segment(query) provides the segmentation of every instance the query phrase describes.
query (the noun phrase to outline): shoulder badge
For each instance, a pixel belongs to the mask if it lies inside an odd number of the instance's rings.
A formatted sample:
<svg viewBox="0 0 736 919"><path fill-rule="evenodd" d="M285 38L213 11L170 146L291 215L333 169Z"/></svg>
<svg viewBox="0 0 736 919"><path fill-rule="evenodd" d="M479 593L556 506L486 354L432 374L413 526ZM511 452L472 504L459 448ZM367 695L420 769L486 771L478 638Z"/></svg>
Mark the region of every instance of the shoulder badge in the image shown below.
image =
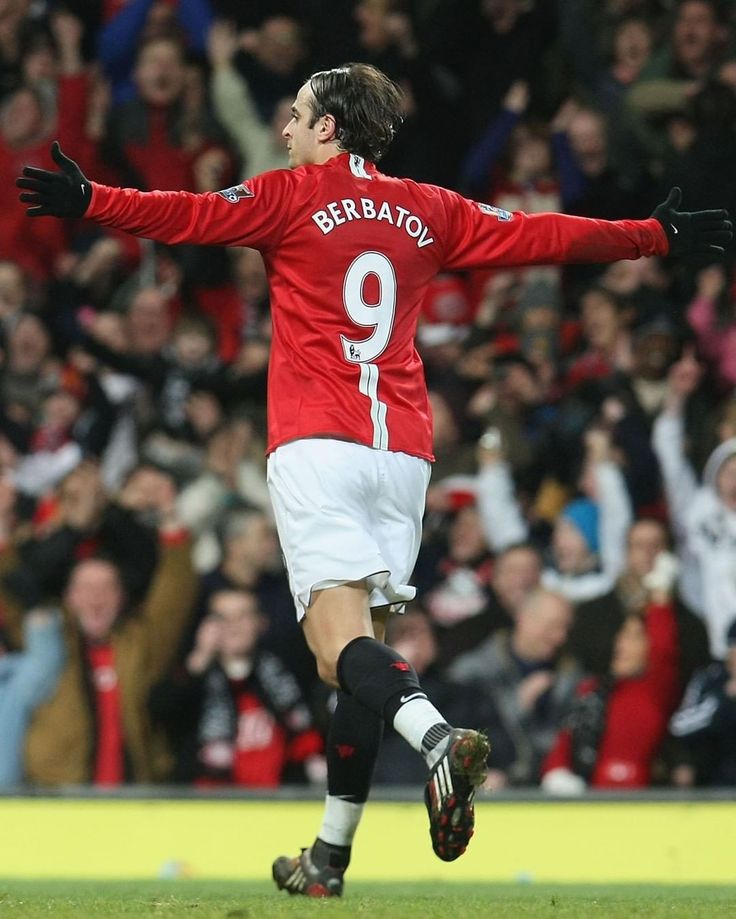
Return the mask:
<svg viewBox="0 0 736 919"><path fill-rule="evenodd" d="M217 192L215 192L229 202L234 204L242 199L255 197L254 191L245 183L240 184Z"/></svg>
<svg viewBox="0 0 736 919"><path fill-rule="evenodd" d="M479 209L486 214L495 216L500 221L507 222L513 220L513 215L510 211L482 202L475 202Z"/></svg>

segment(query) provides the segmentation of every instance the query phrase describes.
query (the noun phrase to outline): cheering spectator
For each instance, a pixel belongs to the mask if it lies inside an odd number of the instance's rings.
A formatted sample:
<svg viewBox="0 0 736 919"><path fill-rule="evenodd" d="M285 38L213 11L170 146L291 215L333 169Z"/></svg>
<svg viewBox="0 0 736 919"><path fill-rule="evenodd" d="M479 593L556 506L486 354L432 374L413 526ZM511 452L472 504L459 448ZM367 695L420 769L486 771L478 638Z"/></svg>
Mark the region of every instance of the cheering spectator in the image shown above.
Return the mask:
<svg viewBox="0 0 736 919"><path fill-rule="evenodd" d="M246 81L261 119L265 123L271 122L280 103L286 97L293 99L301 83L307 48L303 29L298 19L287 15L273 15L265 18L256 29L246 33L241 39L242 47L235 59L235 65Z"/></svg>
<svg viewBox="0 0 736 919"><path fill-rule="evenodd" d="M193 454L191 442L206 438L212 432L208 425L203 431L197 428L197 414L188 410L188 401L198 384L211 384L216 387L222 375L220 365L216 355L216 343L214 330L204 318L184 316L176 325L171 335L171 348L152 354L137 355L112 348L95 334L96 323L88 325L91 333L83 334L80 344L90 355L114 370L141 380L148 385L154 400L155 414L149 425L151 436L147 451L149 457L160 465L181 472L199 464L198 456Z"/></svg>
<svg viewBox="0 0 736 919"><path fill-rule="evenodd" d="M683 597L690 607L702 616L708 629L711 653L715 659L722 659L726 652L726 630L736 606L736 583L733 577L736 563L736 437L725 440L712 453L705 466L701 486L686 455L684 413L686 399L695 391L702 370L691 353L687 353L670 369L670 388L665 408L654 424L653 443L660 465L679 553L682 559L681 586Z"/></svg>
<svg viewBox="0 0 736 919"><path fill-rule="evenodd" d="M679 567L676 557L670 553L669 533L661 521L651 518L645 518L633 522L628 531L625 566L612 591L604 595L577 605L569 642L569 650L580 662L586 672L601 677L609 672L617 634L629 615L643 615L648 598L647 584L657 583L660 589L672 595ZM674 610L677 623L677 637L680 681L682 689L697 669L706 665L710 659L707 633L701 618L692 612L678 595L674 592Z"/></svg>
<svg viewBox="0 0 736 919"><path fill-rule="evenodd" d="M157 188L182 189L204 192L223 187L232 174L232 162L222 142L222 131L206 110L204 102L196 91L191 92L183 49L176 38L163 36L149 39L138 48L134 76L138 97L111 109L105 144L107 157L117 166L124 180L129 184L146 189Z"/></svg>
<svg viewBox="0 0 736 919"><path fill-rule="evenodd" d="M653 577L649 582L649 598L643 617L631 616L626 618L616 637L609 675L601 680L587 679L581 682L564 727L544 763L542 787L553 794L578 794L588 785L594 788L634 788L647 786L651 780L652 763L665 737L668 722L678 698L677 627L671 597Z"/></svg>
<svg viewBox="0 0 736 919"><path fill-rule="evenodd" d="M646 19L635 16L626 16L615 25L612 41L612 59L608 68L601 76L598 92L598 96L602 104L611 112L618 113L630 86L636 81L649 60L654 44L654 36L652 26Z"/></svg>
<svg viewBox="0 0 736 919"><path fill-rule="evenodd" d="M78 62L78 48L81 32L80 22L66 13L57 12L52 20L59 50L59 74L54 60L44 83L28 81L19 85L6 97L0 101L0 175L10 175L25 163L48 168L52 163L49 151L50 140L55 137L72 149L77 150L77 138L84 133L85 123L84 103L87 91L86 80L76 64L70 63L69 57ZM53 226L46 222L24 222L22 214L15 205L6 182L0 185L0 212L2 223L0 238L0 259L11 259L34 276L46 280L50 277L55 263L68 244L68 229L61 225Z"/></svg>
<svg viewBox="0 0 736 919"><path fill-rule="evenodd" d="M98 46L100 61L113 88L113 99L116 104L134 98L135 88L131 76L133 71L136 52L142 42L161 36L183 35L193 51L203 53L206 34L213 18L209 0L176 0L174 4L155 0L105 0L107 20L99 35Z"/></svg>
<svg viewBox="0 0 736 919"><path fill-rule="evenodd" d="M234 67L233 60L237 46L237 35L227 23L218 22L213 25L208 42L209 58L213 68L212 81L212 98L217 116L237 145L244 167L242 174L246 177L277 168L286 168L288 164L288 155L285 141L281 133L290 116L291 95L277 103L270 121L264 120L254 103L249 86Z"/></svg>
<svg viewBox="0 0 736 919"><path fill-rule="evenodd" d="M634 124L634 134L647 152L654 156L661 156L665 149L666 132L658 130L658 124L669 116L684 112L688 99L718 68L731 35L719 3L715 0L682 0L676 7L669 39L651 58L641 72L638 80L629 91L627 105Z"/></svg>
<svg viewBox="0 0 736 919"><path fill-rule="evenodd" d="M529 102L529 85L522 80L512 84L502 103L501 112L490 124L478 144L470 150L463 167L462 184L472 193L503 209L536 212L560 209L560 197L559 184L554 173L550 138L547 129L522 121ZM507 169L499 168L502 156L507 151Z"/></svg>
<svg viewBox="0 0 736 919"><path fill-rule="evenodd" d="M584 216L621 220L631 213L643 216L648 213L653 203L646 181L647 172L644 164L632 157L626 148L627 138L621 136L624 131L615 132L611 115L595 109L579 106L569 111L563 125L574 161L578 168L577 182L570 181L566 186L565 207L567 212ZM589 277L589 273L575 271L576 276Z"/></svg>
<svg viewBox="0 0 736 919"><path fill-rule="evenodd" d="M294 766L301 767L306 778L320 782L324 780L323 740L313 725L312 716L296 680L281 660L261 647L260 637L267 625L253 593L242 590L222 590L210 595L207 616L199 626L193 649L186 659L184 672L156 688L153 697L153 712L161 719L168 720L178 748L177 779L205 784L231 784L249 787L276 787L290 777L295 780Z"/></svg>
<svg viewBox="0 0 736 919"><path fill-rule="evenodd" d="M531 593L540 586L542 567L542 558L539 550L529 543L520 543L504 549L493 561L490 587L486 604L480 612L449 627L435 626L435 632L439 647L438 664L444 669L458 656L473 649L498 629L510 627L516 619L519 610Z"/></svg>
<svg viewBox="0 0 736 919"><path fill-rule="evenodd" d="M98 466L88 461L80 464L65 477L54 494L48 495L36 507L35 532L14 546L14 565L4 575L5 589L26 607L38 604L46 596L59 596L63 590L69 571L77 560L98 552L115 562L120 572L126 594L136 603L145 592L156 562L156 537L136 516L141 510L135 497L145 480L153 478L154 487L166 487L159 474L151 470L140 469L133 473L115 502L111 502L105 491Z"/></svg>
<svg viewBox="0 0 736 919"><path fill-rule="evenodd" d="M113 787L127 781L150 782L163 774L146 709L148 692L170 664L191 611L196 585L190 561L190 541L174 516L174 493L170 480L160 480L146 498L148 512L158 513L160 548L154 578L139 609L130 608L118 565L102 557L89 556L73 565L64 596L69 657L54 695L37 709L27 735L25 772L29 781L43 785L91 783ZM4 598L5 609L12 614L17 609L7 594Z"/></svg>
<svg viewBox="0 0 736 919"><path fill-rule="evenodd" d="M576 499L565 506L555 524L551 545L553 565L545 570L541 582L548 588L559 591L573 601L578 602L601 595L611 589L622 568L624 560L626 532L631 520L631 505L621 470L613 458L609 434L602 429L590 428L586 434L586 450L581 480L586 496Z"/></svg>
<svg viewBox="0 0 736 919"><path fill-rule="evenodd" d="M556 520L551 541L551 565L546 568L542 577L543 586L561 593L575 603L602 595L611 589L623 566L626 532L631 519L631 504L620 467L614 460L609 432L602 428L591 427L585 434L586 449L579 481L584 495L566 504ZM497 453L498 445L491 451L483 448L481 438L481 457L485 467L478 481L479 494L484 494L482 504L486 506L486 529L495 533L499 549L504 547L504 537L509 536L507 545L526 538L528 531L507 468L483 455Z"/></svg>
<svg viewBox="0 0 736 919"><path fill-rule="evenodd" d="M679 89L681 100L686 94L688 82L705 79L719 60L730 36L718 0L680 0L673 18L669 40L654 55L643 71L636 98L631 101L635 108L643 107L646 112L659 111L676 99Z"/></svg>
<svg viewBox="0 0 736 919"><path fill-rule="evenodd" d="M602 288L588 288L581 299L581 315L585 349L581 355L573 361L565 376L565 387L572 389L587 381L608 377L615 371L627 372L631 365L631 343L624 303L614 294Z"/></svg>
<svg viewBox="0 0 736 919"><path fill-rule="evenodd" d="M649 0L615 0L601 4L585 0L572 0L559 7L560 41L574 69L577 83L582 87L594 87L602 103L616 102L620 91L636 79L650 57L656 36L654 27L658 4Z"/></svg>
<svg viewBox="0 0 736 919"><path fill-rule="evenodd" d="M228 513L221 522L219 529L222 542L222 557L220 563L202 577L197 620L201 620L206 614L210 597L216 592L230 589L250 591L255 595L266 622L266 627L261 640L263 647L277 656L297 678L305 693L309 693L313 687L316 677L314 660L307 647L302 630L298 625L286 575L282 566L275 526L270 515L258 510L239 510Z"/></svg>

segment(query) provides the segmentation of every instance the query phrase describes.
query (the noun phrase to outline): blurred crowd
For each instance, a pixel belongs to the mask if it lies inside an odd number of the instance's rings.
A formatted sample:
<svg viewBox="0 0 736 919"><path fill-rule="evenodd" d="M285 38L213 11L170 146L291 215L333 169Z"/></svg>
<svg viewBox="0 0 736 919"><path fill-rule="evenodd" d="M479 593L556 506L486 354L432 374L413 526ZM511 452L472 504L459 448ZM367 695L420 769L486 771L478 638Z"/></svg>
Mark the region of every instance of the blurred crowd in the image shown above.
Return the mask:
<svg viewBox="0 0 736 919"><path fill-rule="evenodd" d="M323 739L334 699L319 683L295 616L266 490L264 450L265 384L270 335L268 292L261 258L254 250L161 246L78 221L26 220L12 181L26 163L53 169L48 147L53 138L97 181L146 189L219 190L253 174L287 165L281 130L296 92L308 73L354 59L374 63L399 82L405 93L405 123L380 168L388 173L445 185L497 208L614 219L647 217L673 184L682 186L685 208L736 207L736 3L713 0L266 0L0 0L0 786L183 782L204 786L324 783ZM418 334L434 411L436 458L415 580L419 599L391 624L389 639L415 666L430 697L453 723L486 729L492 742L488 788L541 785L550 794L578 794L586 788L736 785L736 279L731 252L725 263L679 263L653 258L604 266L502 270L438 276L427 298ZM424 762L389 730L376 768L376 781L397 784L424 780Z"/></svg>

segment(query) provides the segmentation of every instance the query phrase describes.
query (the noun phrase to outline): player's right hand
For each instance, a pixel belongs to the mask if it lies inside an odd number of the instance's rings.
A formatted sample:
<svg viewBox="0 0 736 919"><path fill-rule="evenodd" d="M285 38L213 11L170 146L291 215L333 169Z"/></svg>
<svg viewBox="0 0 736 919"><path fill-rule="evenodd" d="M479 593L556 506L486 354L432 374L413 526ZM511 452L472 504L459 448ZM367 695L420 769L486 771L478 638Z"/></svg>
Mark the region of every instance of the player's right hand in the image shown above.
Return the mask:
<svg viewBox="0 0 736 919"><path fill-rule="evenodd" d="M23 177L16 178L16 186L26 190L19 197L21 202L31 205L26 211L28 217L51 216L62 218L78 218L83 216L89 205L92 193L91 184L82 172L77 164L62 152L58 141L54 141L51 147L51 156L61 171L56 172L31 166L23 167Z"/></svg>

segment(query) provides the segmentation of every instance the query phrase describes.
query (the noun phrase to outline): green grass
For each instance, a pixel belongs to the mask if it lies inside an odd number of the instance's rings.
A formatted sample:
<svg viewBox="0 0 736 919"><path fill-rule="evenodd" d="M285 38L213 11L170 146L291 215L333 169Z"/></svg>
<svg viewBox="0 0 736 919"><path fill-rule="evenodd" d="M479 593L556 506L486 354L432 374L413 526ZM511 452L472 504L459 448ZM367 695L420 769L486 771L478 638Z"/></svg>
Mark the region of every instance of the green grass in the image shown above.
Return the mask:
<svg viewBox="0 0 736 919"><path fill-rule="evenodd" d="M4 919L35 919L39 917L90 919L97 917L140 917L144 919L263 919L361 916L372 919L486 919L519 919L523 917L554 917L558 919L609 919L643 917L690 919L736 916L736 887L690 886L582 886L467 884L374 884L359 882L349 885L342 900L315 901L276 892L270 884L184 880L174 881L108 882L36 881L0 880L0 916Z"/></svg>

